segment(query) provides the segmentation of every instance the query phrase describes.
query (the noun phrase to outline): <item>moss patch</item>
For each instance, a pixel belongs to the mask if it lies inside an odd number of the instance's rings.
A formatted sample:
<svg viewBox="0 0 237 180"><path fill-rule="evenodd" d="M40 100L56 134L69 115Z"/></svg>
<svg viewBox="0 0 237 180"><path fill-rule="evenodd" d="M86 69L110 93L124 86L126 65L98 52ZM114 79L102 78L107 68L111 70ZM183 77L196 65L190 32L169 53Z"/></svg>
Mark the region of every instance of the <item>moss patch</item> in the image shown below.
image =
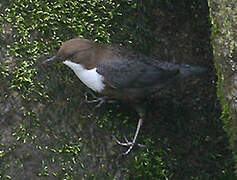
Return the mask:
<svg viewBox="0 0 237 180"><path fill-rule="evenodd" d="M211 11L211 16L213 27L212 39L214 59L216 68L218 73L217 94L222 106L222 113L221 118L224 124L224 128L228 135L230 140L230 144L234 154L235 159L237 160L236 152L237 146L237 120L236 97L237 99L236 90L236 77L237 79L236 73L237 69L236 60L237 56L236 55L236 33L235 29L237 18L237 10L235 6L236 2L231 0L229 1L215 0L217 1L210 1L209 3Z"/></svg>

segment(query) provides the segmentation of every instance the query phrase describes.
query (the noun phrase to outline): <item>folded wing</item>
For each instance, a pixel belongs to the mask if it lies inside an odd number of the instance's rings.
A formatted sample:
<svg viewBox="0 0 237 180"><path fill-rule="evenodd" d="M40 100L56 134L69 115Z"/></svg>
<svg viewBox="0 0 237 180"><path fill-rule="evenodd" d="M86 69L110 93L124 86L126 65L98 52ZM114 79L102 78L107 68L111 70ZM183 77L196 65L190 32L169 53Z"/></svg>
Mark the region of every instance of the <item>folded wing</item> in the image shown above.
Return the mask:
<svg viewBox="0 0 237 180"><path fill-rule="evenodd" d="M162 63L157 66L153 65L155 64L150 64L146 62L130 60L128 59L122 59L124 60L120 60L106 61L106 63L105 63L100 64L97 68L97 72L102 75L104 76L105 80L111 87L120 89L125 88L136 88L153 87L151 86L166 84L168 80L169 81L176 78L176 77L179 73L179 71L178 67L173 68L175 67L169 66L172 64L162 64Z"/></svg>

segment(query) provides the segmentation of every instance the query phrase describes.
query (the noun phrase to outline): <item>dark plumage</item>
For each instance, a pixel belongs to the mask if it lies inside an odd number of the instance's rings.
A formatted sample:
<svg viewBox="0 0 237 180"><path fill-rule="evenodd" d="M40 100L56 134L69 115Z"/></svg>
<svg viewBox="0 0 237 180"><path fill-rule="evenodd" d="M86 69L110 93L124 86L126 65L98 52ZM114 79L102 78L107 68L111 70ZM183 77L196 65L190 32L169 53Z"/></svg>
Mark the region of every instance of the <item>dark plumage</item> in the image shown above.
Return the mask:
<svg viewBox="0 0 237 180"><path fill-rule="evenodd" d="M90 88L104 96L128 102L135 105L134 106L140 117L136 133L132 142L121 143L117 140L118 144L129 146L129 150L123 154L128 154L132 148L134 144L145 114L145 112L141 104L143 99L159 91L174 81L188 76L202 73L207 71L207 68L197 67L199 66L181 65L159 61L152 58L117 45L108 45L92 42L88 40L79 38L67 41L63 44L55 56L45 61L46 62L56 60L62 62L70 67L82 81L85 84ZM99 99L103 101L103 98Z"/></svg>

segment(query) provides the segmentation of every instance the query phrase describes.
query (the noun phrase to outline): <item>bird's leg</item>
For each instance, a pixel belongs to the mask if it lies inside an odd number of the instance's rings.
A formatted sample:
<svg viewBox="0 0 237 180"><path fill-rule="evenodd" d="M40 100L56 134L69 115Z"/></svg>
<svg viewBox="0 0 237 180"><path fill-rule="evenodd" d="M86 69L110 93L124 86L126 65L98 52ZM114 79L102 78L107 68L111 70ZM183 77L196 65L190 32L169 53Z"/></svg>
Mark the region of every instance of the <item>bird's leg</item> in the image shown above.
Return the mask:
<svg viewBox="0 0 237 180"><path fill-rule="evenodd" d="M143 120L144 119L140 118L139 119L136 131L133 139L132 142L129 142L126 137L124 137L125 141L125 143L120 142L117 138L114 137L116 141L119 145L125 146L129 146L128 150L126 152L122 153L122 155L126 155L131 151L135 144L137 136L138 136L139 131L142 124ZM138 144L138 146L142 146L141 147L145 145Z"/></svg>
<svg viewBox="0 0 237 180"><path fill-rule="evenodd" d="M94 107L97 108L102 107L100 106L106 102L110 103L114 103L116 101L112 100L108 100L110 99L106 96L102 97L97 97L92 91L88 90L88 91L84 93L85 98L84 102L89 103L99 103ZM92 100L88 100L88 94L90 94L93 98Z"/></svg>
<svg viewBox="0 0 237 180"><path fill-rule="evenodd" d="M86 101L88 97L88 93L90 95L95 99L99 98L94 94L94 92L89 89L86 89L86 92L84 94Z"/></svg>
<svg viewBox="0 0 237 180"><path fill-rule="evenodd" d="M125 141L124 143L120 142L117 138L114 137L116 142L120 145L125 146L129 146L128 150L126 152L122 153L122 155L126 155L131 151L135 144L141 125L142 126L144 115L145 117L145 111L144 109L140 107L136 107L136 111L137 111L140 118L139 119L136 130L134 137L132 141L133 142L129 142L126 137L124 137ZM141 144L136 144L141 147L145 147L145 146Z"/></svg>
<svg viewBox="0 0 237 180"><path fill-rule="evenodd" d="M94 93L90 92L85 92L84 94L85 98L84 102L89 103L99 103L94 107L98 108L101 107L102 104L105 103L107 97L97 97ZM95 99L89 100L88 100L88 94L89 94Z"/></svg>

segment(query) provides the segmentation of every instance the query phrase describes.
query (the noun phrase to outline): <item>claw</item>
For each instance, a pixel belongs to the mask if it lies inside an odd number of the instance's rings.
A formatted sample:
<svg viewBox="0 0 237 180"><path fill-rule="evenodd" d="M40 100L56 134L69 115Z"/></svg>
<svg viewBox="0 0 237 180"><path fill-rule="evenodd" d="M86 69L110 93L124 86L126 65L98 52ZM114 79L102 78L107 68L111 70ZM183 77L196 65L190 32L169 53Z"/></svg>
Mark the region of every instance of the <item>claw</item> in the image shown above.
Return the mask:
<svg viewBox="0 0 237 180"><path fill-rule="evenodd" d="M120 141L114 136L113 137L117 143L118 144L124 146L131 146L135 145L131 142L129 142L126 138L125 141L127 142L124 143Z"/></svg>
<svg viewBox="0 0 237 180"><path fill-rule="evenodd" d="M94 101L98 99L95 95L88 92L85 92L84 95L85 99L83 100L87 103L93 103L98 101ZM88 94L93 95L91 96L95 99L91 100L88 100Z"/></svg>
<svg viewBox="0 0 237 180"><path fill-rule="evenodd" d="M100 102L94 107L97 108L102 107L100 106L106 102L106 98L104 97L100 97L102 98L98 98L97 101L98 102Z"/></svg>
<svg viewBox="0 0 237 180"><path fill-rule="evenodd" d="M136 140L137 137L141 126L143 121L141 117L138 122L138 123L137 127L136 132L132 141L133 142L127 141L129 140L125 137L127 136L124 136L125 142L125 143L120 142L117 138L113 136L113 137L118 144L123 146L127 146L129 147L127 151L121 154L121 155L125 155L129 154L129 153L132 149L134 147ZM140 144L136 144L140 147L145 147L145 145Z"/></svg>
<svg viewBox="0 0 237 180"><path fill-rule="evenodd" d="M93 92L89 91L84 93L84 98L85 96L84 102L89 103L99 103L94 107L97 108L101 107L101 105L107 102L110 103L115 103L116 101L112 99L110 99L106 96L102 97L97 97ZM88 94L89 94L95 99L89 100L88 100Z"/></svg>
<svg viewBox="0 0 237 180"><path fill-rule="evenodd" d="M90 93L94 99L92 100L88 100L88 92L85 92L84 94L85 98L84 102L89 103L99 103L94 107L97 108L102 107L100 106L106 102L106 98L108 97L98 97L100 98L96 97L93 93Z"/></svg>

